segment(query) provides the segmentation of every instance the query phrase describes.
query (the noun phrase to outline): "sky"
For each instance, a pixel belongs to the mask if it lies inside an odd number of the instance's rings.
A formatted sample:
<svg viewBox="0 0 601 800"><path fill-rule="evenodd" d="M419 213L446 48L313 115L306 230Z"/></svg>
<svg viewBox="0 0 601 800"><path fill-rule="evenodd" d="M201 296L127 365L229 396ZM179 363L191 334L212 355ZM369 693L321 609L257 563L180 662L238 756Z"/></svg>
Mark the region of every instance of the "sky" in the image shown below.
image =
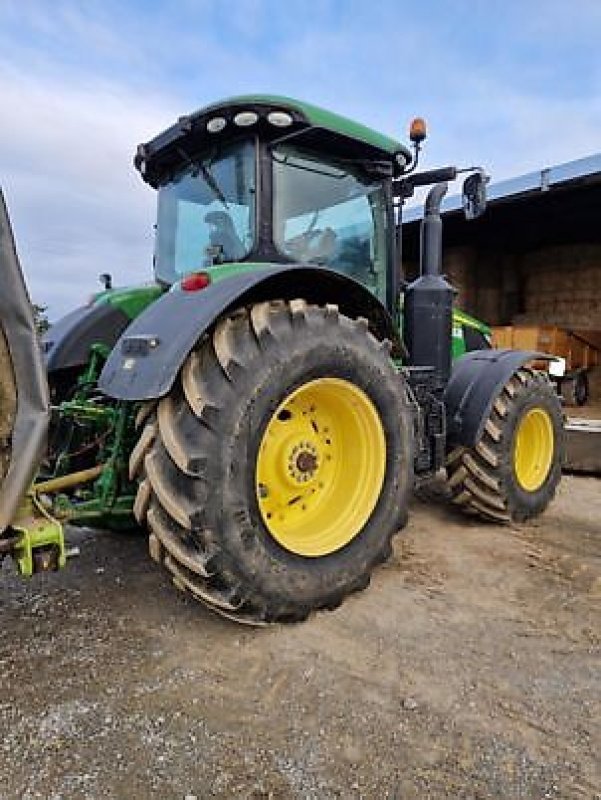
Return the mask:
<svg viewBox="0 0 601 800"><path fill-rule="evenodd" d="M180 116L221 98L240 93L275 93L298 97L346 115L403 140L413 115L427 118L429 133L422 164L427 168L448 164L485 166L494 181L601 151L601 0L420 0L102 0L0 0L0 182L9 208L21 260L34 301L46 305L52 320L83 302L99 287L97 275L110 271L117 285L137 284L150 279L156 197L131 165L137 143L150 139Z"/></svg>

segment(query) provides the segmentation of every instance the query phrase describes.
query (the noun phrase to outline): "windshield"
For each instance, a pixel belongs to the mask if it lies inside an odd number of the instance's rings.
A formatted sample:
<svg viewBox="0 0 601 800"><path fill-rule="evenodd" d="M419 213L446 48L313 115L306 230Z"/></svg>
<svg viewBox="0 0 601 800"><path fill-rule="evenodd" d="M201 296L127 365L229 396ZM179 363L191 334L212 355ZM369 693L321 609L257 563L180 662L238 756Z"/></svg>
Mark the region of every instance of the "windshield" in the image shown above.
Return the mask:
<svg viewBox="0 0 601 800"><path fill-rule="evenodd" d="M254 242L255 216L255 150L253 142L245 142L219 149L218 153L206 155L159 189L156 244L155 251L155 272L158 279L167 283L173 283L186 274L217 264L241 260L249 254Z"/></svg>
<svg viewBox="0 0 601 800"><path fill-rule="evenodd" d="M273 150L274 190L273 210L274 242L280 251L298 262L322 264L353 277L368 287L381 299L385 298L386 274L386 220L384 191L381 183L374 183L359 173L333 161L326 162L310 154L291 147L281 146Z"/></svg>

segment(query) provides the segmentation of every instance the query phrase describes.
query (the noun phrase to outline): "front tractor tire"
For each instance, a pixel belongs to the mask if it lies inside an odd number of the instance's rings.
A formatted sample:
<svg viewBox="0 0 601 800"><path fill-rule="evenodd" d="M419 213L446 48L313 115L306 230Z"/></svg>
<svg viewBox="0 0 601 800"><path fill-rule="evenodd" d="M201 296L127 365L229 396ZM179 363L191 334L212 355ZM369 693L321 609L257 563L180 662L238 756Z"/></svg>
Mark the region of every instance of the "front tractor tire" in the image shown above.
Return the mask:
<svg viewBox="0 0 601 800"><path fill-rule="evenodd" d="M388 343L373 338L364 319L350 320L334 306L318 307L300 301L260 303L220 321L210 335L203 337L186 361L171 392L147 412L139 441L131 455L130 472L140 482L134 511L139 522L148 527L151 555L170 572L174 583L225 616L253 624L302 620L314 609L336 607L346 595L367 585L374 566L390 556L392 535L406 524L413 460L412 412L403 379L391 365Z"/></svg>
<svg viewBox="0 0 601 800"><path fill-rule="evenodd" d="M480 439L474 448L459 447L449 455L447 466L447 486L452 502L467 511L497 522L522 522L540 515L553 499L560 479L564 445L563 416L559 399L546 374L524 367L517 370L496 398Z"/></svg>

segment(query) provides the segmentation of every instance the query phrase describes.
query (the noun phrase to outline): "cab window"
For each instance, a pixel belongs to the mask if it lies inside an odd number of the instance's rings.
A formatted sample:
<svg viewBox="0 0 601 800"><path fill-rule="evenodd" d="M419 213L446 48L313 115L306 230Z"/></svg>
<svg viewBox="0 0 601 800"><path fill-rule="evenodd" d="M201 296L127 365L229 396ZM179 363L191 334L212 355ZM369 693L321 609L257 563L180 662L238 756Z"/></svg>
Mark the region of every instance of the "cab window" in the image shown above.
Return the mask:
<svg viewBox="0 0 601 800"><path fill-rule="evenodd" d="M324 265L347 275L362 283L384 301L385 296L386 262L385 200L383 186L345 165L327 161L295 148L280 146L273 150L274 191L273 207L274 243L283 254L296 262Z"/></svg>

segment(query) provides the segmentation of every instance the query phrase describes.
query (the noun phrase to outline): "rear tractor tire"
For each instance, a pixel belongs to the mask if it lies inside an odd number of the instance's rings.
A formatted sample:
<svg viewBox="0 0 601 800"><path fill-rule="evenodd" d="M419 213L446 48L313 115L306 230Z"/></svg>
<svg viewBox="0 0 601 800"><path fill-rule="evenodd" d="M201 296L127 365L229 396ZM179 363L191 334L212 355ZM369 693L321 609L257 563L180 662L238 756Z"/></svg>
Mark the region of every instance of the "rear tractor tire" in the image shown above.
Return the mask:
<svg viewBox="0 0 601 800"><path fill-rule="evenodd" d="M174 583L222 615L251 624L302 620L314 609L336 607L346 595L367 585L374 566L390 556L392 535L405 525L413 464L412 414L403 379L391 365L388 343L376 340L368 331L366 321L346 318L334 306L318 307L300 301L260 303L220 321L210 335L203 337L186 361L172 389L147 415L130 463L131 474L140 481L135 508L138 521L148 527L151 555L170 572Z"/></svg>
<svg viewBox="0 0 601 800"><path fill-rule="evenodd" d="M560 401L546 374L524 367L515 372L496 399L480 439L474 448L458 448L449 455L447 463L447 486L451 501L463 509L497 522L522 522L540 515L553 499L561 476L564 446L563 419Z"/></svg>

